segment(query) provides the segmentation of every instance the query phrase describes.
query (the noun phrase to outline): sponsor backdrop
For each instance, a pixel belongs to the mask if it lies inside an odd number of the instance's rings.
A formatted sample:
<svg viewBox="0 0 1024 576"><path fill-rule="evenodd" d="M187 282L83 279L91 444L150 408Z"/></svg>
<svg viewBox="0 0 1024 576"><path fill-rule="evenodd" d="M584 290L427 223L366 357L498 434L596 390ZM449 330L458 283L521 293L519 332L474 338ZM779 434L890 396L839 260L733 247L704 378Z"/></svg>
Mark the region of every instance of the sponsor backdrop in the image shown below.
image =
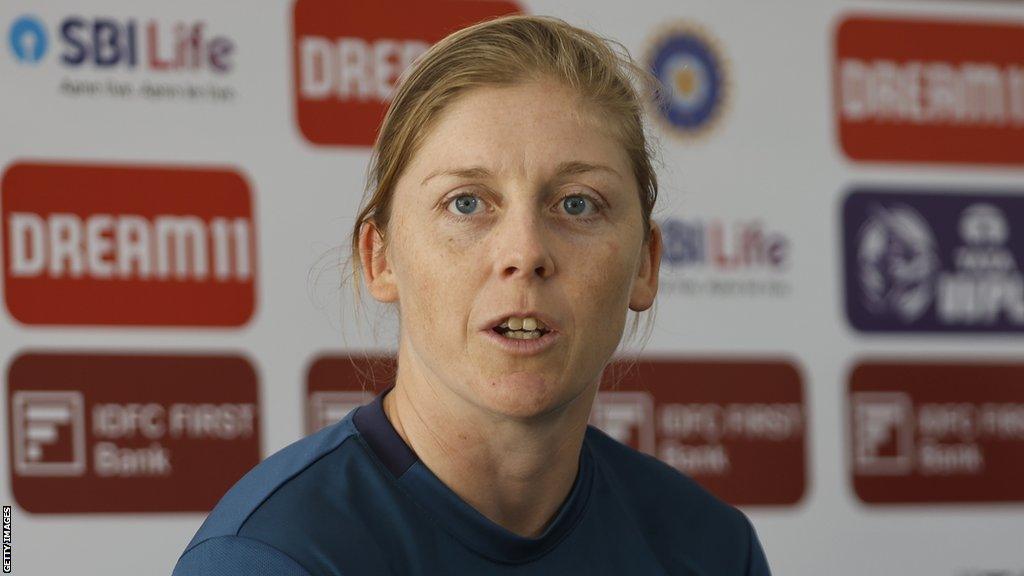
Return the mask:
<svg viewBox="0 0 1024 576"><path fill-rule="evenodd" d="M0 353L4 417L0 485L4 506L4 573L34 574L166 574L222 492L263 457L339 418L380 390L361 386L371 374L386 375L394 354L396 319L370 301L361 329L339 267L362 191L368 152L398 74L433 42L459 26L493 15L515 12L553 14L619 40L663 81L669 98L650 112L660 154L661 197L655 215L666 240L656 324L647 347L624 346L615 366L640 358L633 370L609 370L591 423L689 474L752 517L777 575L1024 575L1024 7L1013 3L835 0L640 2L282 0L277 2L7 2L0 9L0 238L3 272Z"/></svg>

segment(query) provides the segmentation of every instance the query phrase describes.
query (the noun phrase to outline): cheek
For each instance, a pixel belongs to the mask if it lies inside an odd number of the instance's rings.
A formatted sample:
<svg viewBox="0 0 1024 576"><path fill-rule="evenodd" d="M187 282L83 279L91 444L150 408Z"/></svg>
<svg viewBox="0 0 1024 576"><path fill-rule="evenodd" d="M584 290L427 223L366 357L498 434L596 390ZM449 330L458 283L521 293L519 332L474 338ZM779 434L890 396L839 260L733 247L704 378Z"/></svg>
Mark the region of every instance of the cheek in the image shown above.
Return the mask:
<svg viewBox="0 0 1024 576"><path fill-rule="evenodd" d="M585 311L595 326L601 326L606 328L619 322L619 315L624 318L629 296L635 264L621 244L611 241L592 241L584 250L583 254L589 254L588 258L575 258L572 273L573 297Z"/></svg>
<svg viewBox="0 0 1024 576"><path fill-rule="evenodd" d="M409 326L440 326L445 323L457 320L461 316L457 313L460 301L468 306L469 302L463 292L467 290L467 281L470 275L469 267L474 261L470 245L456 237L437 234L436 230L431 234L411 234L406 236L398 281L399 285L399 298L403 303L403 314L414 316L418 322L411 322Z"/></svg>

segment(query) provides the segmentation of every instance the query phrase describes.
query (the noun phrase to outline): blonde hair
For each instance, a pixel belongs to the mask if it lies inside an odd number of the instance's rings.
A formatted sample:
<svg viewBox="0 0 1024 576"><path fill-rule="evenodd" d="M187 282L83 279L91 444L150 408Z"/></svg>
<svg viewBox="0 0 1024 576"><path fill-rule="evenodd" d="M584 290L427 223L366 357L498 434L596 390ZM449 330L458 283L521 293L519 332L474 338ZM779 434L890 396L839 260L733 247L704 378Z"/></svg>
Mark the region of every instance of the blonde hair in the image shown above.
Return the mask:
<svg viewBox="0 0 1024 576"><path fill-rule="evenodd" d="M602 114L628 154L639 190L645 245L650 239L650 218L657 198L658 186L652 161L654 154L644 120L644 104L641 94L658 97L657 81L650 73L636 64L622 45L553 17L526 15L512 15L491 19L456 31L432 46L402 75L375 142L367 172L367 180L362 207L356 218L351 235L351 274L357 313L361 302L361 277L359 239L361 227L368 222L374 224L386 248L389 237L387 233L396 183L413 156L429 133L434 120L458 96L474 87L511 85L536 80L555 80L573 89ZM636 335L640 319L636 314L629 338ZM650 336L651 319L645 339Z"/></svg>

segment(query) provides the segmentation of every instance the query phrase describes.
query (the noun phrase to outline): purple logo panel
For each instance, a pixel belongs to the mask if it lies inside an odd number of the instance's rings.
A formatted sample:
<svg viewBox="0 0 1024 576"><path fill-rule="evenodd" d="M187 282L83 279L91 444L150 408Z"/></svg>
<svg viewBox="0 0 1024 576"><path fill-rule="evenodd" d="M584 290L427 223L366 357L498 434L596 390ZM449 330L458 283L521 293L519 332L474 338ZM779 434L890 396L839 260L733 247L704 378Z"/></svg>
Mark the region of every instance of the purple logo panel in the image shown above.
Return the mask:
<svg viewBox="0 0 1024 576"><path fill-rule="evenodd" d="M1024 332L1024 193L1010 194L924 193L901 190L870 189L852 191L843 205L843 249L846 310L849 322L857 330L867 332Z"/></svg>

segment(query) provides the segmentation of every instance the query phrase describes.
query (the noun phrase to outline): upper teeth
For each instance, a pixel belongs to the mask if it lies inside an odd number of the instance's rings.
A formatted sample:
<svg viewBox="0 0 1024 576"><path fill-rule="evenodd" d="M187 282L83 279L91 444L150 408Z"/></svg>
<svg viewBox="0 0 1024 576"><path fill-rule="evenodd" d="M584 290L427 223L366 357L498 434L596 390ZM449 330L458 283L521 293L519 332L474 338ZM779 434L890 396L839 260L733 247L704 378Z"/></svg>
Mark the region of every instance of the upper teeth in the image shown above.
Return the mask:
<svg viewBox="0 0 1024 576"><path fill-rule="evenodd" d="M516 317L510 317L499 326L513 330L525 330L530 331L538 329L547 329L547 327L541 320L531 317L520 318Z"/></svg>

